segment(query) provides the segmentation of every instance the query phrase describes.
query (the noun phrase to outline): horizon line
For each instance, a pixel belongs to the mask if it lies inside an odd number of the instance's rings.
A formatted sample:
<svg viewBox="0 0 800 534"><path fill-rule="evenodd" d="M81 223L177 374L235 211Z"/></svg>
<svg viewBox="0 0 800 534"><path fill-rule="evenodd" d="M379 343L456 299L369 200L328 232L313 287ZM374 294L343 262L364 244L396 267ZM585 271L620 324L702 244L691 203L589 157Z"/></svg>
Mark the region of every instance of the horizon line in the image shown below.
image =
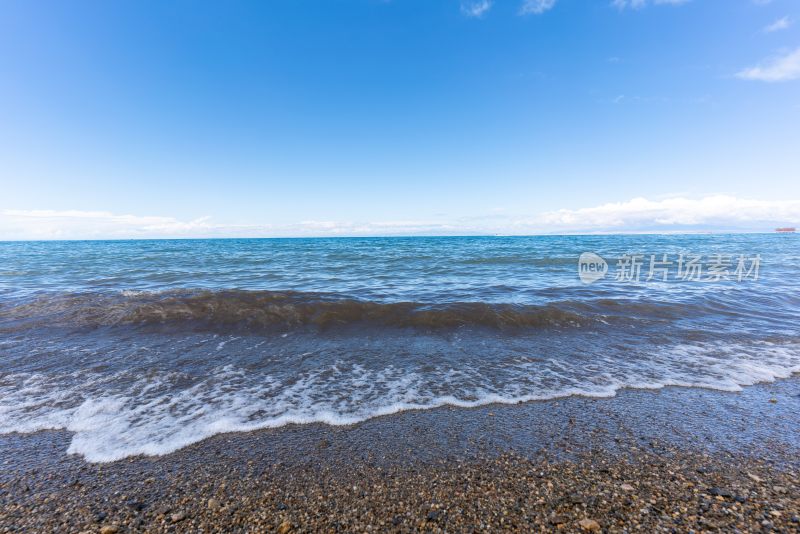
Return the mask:
<svg viewBox="0 0 800 534"><path fill-rule="evenodd" d="M325 235L303 236L264 236L242 237L174 237L86 238L0 239L0 243L80 242L133 241L191 241L214 240L273 240L296 239L403 239L413 238L417 239L430 238L520 238L543 237L588 237L611 236L640 236L695 235L791 235L797 232L779 232L775 230L757 230L719 231L715 230L691 231L679 231L607 232L545 233L537 234L443 234L425 235L421 234L407 235L394 234L378 235Z"/></svg>

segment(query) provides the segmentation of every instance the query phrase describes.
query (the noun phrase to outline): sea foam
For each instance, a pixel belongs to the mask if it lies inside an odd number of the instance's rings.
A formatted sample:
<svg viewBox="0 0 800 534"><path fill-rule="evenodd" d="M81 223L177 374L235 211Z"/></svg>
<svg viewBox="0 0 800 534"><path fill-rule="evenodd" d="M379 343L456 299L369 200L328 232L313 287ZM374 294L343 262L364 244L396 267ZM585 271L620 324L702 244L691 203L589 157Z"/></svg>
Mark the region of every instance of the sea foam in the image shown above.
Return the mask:
<svg viewBox="0 0 800 534"><path fill-rule="evenodd" d="M21 374L4 376L0 388L0 433L61 429L74 433L67 452L83 456L89 462L108 462L136 455L163 455L219 433L256 430L294 424L322 423L332 425L347 425L408 410L420 410L448 406L468 408L494 403L511 404L569 396L612 397L622 388L700 387L735 392L745 386L787 377L800 370L800 349L796 346L778 346L762 343L750 345L677 345L657 348L659 356L647 362L617 361L597 373L560 361L519 363L508 370L504 384L488 378L492 372L481 368L443 369L432 372L391 366L377 370L339 360L327 368L311 370L289 378L256 373L233 365L217 366L208 377L183 386L184 376L174 372L160 373L131 382L127 371L115 376L88 374L79 378Z"/></svg>

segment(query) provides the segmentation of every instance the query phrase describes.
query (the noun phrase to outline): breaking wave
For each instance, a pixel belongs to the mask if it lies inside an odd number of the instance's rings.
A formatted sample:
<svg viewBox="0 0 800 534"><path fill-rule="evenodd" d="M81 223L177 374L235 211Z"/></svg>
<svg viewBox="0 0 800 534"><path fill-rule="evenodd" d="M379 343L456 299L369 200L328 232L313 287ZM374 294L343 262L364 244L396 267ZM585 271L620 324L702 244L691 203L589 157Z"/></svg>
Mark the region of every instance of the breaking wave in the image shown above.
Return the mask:
<svg viewBox="0 0 800 534"><path fill-rule="evenodd" d="M503 329L583 326L602 319L602 310L594 310L586 303L569 302L544 305L525 305L478 302L428 303L418 302L374 302L320 293L237 290L213 291L206 290L188 291L150 292L93 293L48 295L0 308L0 328L5 330L41 326L92 327L123 325L190 325L214 329L240 328L253 330L305 326L327 328L361 324L403 328L442 329L462 327L482 327ZM615 303L599 302L598 306L614 311Z"/></svg>

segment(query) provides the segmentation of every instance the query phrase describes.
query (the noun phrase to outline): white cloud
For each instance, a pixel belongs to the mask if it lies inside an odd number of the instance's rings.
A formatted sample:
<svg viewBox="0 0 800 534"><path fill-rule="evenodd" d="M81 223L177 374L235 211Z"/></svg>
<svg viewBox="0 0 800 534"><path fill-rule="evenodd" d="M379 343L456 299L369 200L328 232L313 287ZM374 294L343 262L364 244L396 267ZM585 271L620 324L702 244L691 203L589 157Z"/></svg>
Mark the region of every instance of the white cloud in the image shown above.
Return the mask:
<svg viewBox="0 0 800 534"><path fill-rule="evenodd" d="M461 5L461 11L465 16L479 18L483 16L492 6L492 0L462 0Z"/></svg>
<svg viewBox="0 0 800 534"><path fill-rule="evenodd" d="M553 8L557 0L524 0L520 9L520 13L524 15L531 14L541 14Z"/></svg>
<svg viewBox="0 0 800 534"><path fill-rule="evenodd" d="M642 8L651 3L655 5L678 5L687 3L692 0L612 0L612 5L619 9L625 9L627 8L638 9Z"/></svg>
<svg viewBox="0 0 800 534"><path fill-rule="evenodd" d="M457 231L458 227L437 221L383 221L366 223L345 221L318 221L312 220L283 225L269 224L228 224L212 222L210 216L183 222L175 217L122 215L104 211L54 210L0 210L0 240L107 239L226 237L315 236L360 235L402 235L448 233Z"/></svg>
<svg viewBox="0 0 800 534"><path fill-rule="evenodd" d="M208 216L184 222L174 217L122 215L102 211L0 210L0 240L63 239L107 239L229 237L330 236L502 234L669 232L714 230L769 231L777 226L800 225L800 201L770 201L743 199L731 196L718 195L696 199L681 197L653 200L642 198L577 209L562 209L525 216L517 216L501 211L468 218L429 220L396 220L369 222L308 220L290 224L214 224Z"/></svg>
<svg viewBox="0 0 800 534"><path fill-rule="evenodd" d="M795 50L771 59L757 66L745 69L736 74L738 78L749 80L753 80L769 82L775 82L792 80L800 78L800 47Z"/></svg>
<svg viewBox="0 0 800 534"><path fill-rule="evenodd" d="M637 198L624 202L603 204L599 206L574 210L563 209L544 213L535 220L541 224L554 228L619 230L676 229L683 227L692 227L712 229L730 227L768 230L776 223L796 224L800 219L800 201L769 201L742 199L732 196L718 195L695 199L676 197L656 201L643 198Z"/></svg>
<svg viewBox="0 0 800 534"><path fill-rule="evenodd" d="M56 210L0 210L0 239L8 238L15 239L17 234L26 239L56 239L134 237L155 237L169 235L181 235L202 232L211 228L208 216L190 221L181 221L172 217L152 216L121 215L103 211Z"/></svg>
<svg viewBox="0 0 800 534"><path fill-rule="evenodd" d="M764 28L764 32L770 33L786 29L790 27L792 23L792 21L788 16L784 16Z"/></svg>

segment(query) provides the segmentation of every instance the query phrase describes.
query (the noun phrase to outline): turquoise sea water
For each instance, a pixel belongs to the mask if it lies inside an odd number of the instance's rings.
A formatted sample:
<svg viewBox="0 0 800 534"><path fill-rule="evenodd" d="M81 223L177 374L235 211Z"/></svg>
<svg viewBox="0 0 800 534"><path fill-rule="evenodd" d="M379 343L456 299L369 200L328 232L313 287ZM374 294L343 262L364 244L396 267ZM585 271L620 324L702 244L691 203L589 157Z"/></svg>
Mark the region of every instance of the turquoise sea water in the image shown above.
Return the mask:
<svg viewBox="0 0 800 534"><path fill-rule="evenodd" d="M402 410L429 408L447 404L466 407L493 402L510 403L570 395L609 396L621 388L676 385L731 390L800 372L800 239L794 235L677 235L661 236L486 237L47 242L0 242L0 434L62 428L74 432L70 450L92 461L108 461L136 454L163 454L217 433L309 422L347 424ZM586 285L579 276L579 259L587 251L607 261L606 277Z"/></svg>

